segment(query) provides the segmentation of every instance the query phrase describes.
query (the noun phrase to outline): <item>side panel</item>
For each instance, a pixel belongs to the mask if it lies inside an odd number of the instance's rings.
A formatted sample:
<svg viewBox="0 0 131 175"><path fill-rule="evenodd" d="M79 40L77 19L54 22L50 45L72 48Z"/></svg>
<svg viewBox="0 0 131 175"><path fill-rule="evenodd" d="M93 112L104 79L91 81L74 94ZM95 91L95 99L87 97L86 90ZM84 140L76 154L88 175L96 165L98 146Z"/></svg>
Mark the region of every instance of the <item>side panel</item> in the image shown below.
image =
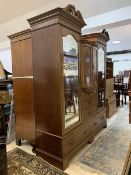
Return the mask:
<svg viewBox="0 0 131 175"><path fill-rule="evenodd" d="M33 83L33 79L15 79L13 80L14 92L15 111L16 119L16 137L19 138L24 138L30 140L31 142L35 142L35 121L34 104L34 92Z"/></svg>

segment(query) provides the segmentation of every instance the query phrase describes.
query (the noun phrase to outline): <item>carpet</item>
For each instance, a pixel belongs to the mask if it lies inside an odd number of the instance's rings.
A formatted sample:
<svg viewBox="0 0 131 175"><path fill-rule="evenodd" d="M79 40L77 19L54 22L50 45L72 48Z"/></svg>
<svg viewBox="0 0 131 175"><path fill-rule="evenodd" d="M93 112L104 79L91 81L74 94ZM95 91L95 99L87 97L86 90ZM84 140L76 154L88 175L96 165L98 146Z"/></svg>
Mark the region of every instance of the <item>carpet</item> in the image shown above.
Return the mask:
<svg viewBox="0 0 131 175"><path fill-rule="evenodd" d="M94 142L92 144L86 152L82 156L79 161L83 164L87 166L100 171L108 175L120 175L122 171L126 157L129 146L131 139L131 125L129 125L128 107L123 108L117 117L113 122L109 128L107 128L105 132Z"/></svg>
<svg viewBox="0 0 131 175"><path fill-rule="evenodd" d="M45 161L38 157L33 155L31 155L17 148L8 153L8 175L67 175L67 174L56 168L51 165Z"/></svg>

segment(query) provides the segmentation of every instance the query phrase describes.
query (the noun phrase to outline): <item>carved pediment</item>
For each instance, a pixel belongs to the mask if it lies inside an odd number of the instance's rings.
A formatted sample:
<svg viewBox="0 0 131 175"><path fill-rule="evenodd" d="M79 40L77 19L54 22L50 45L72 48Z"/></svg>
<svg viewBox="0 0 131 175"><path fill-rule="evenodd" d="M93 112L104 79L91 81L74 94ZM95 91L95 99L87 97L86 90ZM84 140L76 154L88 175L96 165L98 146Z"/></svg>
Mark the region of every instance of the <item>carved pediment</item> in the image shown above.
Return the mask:
<svg viewBox="0 0 131 175"><path fill-rule="evenodd" d="M101 33L102 35L108 38L110 38L108 32L107 33L106 29L103 29Z"/></svg>
<svg viewBox="0 0 131 175"><path fill-rule="evenodd" d="M68 5L64 8L57 7L57 8L51 10L36 16L32 18L28 19L28 21L31 26L32 27L37 26L35 25L42 23L40 24L45 25L47 24L48 26L52 24L51 23L56 23L56 22L63 23L63 22L65 18L67 23L67 20L69 24L72 25L76 25L77 28L78 26L78 30L86 25L86 23L85 23L81 14L79 10L76 10L74 6L70 4ZM48 23L50 19L50 22L51 20L50 24L44 23L47 22L48 20ZM55 20L53 19L57 18L60 20Z"/></svg>
<svg viewBox="0 0 131 175"><path fill-rule="evenodd" d="M79 10L76 10L75 6L70 4L68 5L64 8L63 9L63 10L77 19L81 21L84 21L81 13Z"/></svg>

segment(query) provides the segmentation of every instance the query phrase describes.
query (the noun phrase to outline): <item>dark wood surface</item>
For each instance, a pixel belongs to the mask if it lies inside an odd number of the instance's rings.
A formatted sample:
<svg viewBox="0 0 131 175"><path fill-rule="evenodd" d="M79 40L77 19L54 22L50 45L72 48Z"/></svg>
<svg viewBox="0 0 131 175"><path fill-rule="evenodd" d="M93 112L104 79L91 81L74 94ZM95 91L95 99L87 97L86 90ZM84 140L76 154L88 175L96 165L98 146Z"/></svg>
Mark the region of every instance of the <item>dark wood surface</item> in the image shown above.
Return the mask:
<svg viewBox="0 0 131 175"><path fill-rule="evenodd" d="M118 98L119 96L114 95L114 84L113 69L113 65L112 58L110 58L106 57L106 109L107 107L106 113L106 117L108 118L112 116L116 111L116 107L119 106L119 98Z"/></svg>
<svg viewBox="0 0 131 175"><path fill-rule="evenodd" d="M19 77L28 76L32 76L33 74L32 57L32 44L31 31L29 30L27 30L26 33L22 32L9 36L10 40L11 38L11 47L12 57L13 77Z"/></svg>
<svg viewBox="0 0 131 175"><path fill-rule="evenodd" d="M61 169L67 168L69 161L74 155L78 151L87 143L91 143L94 139L94 137L102 128L107 126L106 121L106 111L105 107L98 109L98 85L97 58L96 56L97 50L101 45L106 50L106 43L109 39L107 33L99 33L81 37L81 28L84 27L85 23L79 11L76 11L74 7L69 5L65 8L57 8L46 13L37 16L28 20L32 29L32 34L29 30L10 36L12 43L13 66L14 82L14 87L16 111L16 127L18 144L20 144L19 138L23 138L23 137L32 141L35 137L34 128L36 132L36 154L42 157L49 162ZM72 35L78 43L79 51L78 57L79 59L79 108L80 120L70 127L65 130L64 95L64 87L63 64L63 54L62 37L69 34ZM91 66L91 77L92 83L89 89L83 82L84 63L83 61L84 57L82 53L87 50L83 50L83 43L87 44L84 49L90 45L92 51L91 56L91 60L93 59L94 66ZM17 64L19 60L21 66ZM26 76L31 76L30 78Z"/></svg>
<svg viewBox="0 0 131 175"><path fill-rule="evenodd" d="M82 21L75 21L76 17L71 15L70 12L66 12L61 9L56 9L53 11L51 11L47 14L43 14L27 21L31 22L30 23L33 31L32 35L33 45L33 53L34 71L35 93L36 125L37 141L37 145L36 152L50 162L55 165L62 169L66 168L72 155L71 153L79 146L81 141L85 140L86 136L82 137L81 140L79 139L82 135L79 131L81 124L81 120L75 125L66 130L65 131L64 124L64 84L62 63L63 55L62 41L62 37L70 34L74 36L80 47L80 35L81 27L86 24ZM74 141L73 145L71 144L72 136L77 135L78 132L78 139ZM55 11L60 14L54 16ZM48 23L45 22L48 17ZM66 147L69 143L70 147ZM40 18L44 20L39 21ZM86 131L84 135L87 135ZM52 20L52 18L57 20ZM72 133L74 130L74 134Z"/></svg>
<svg viewBox="0 0 131 175"><path fill-rule="evenodd" d="M63 56L62 50L64 49L62 48L62 36L65 36L69 34L72 34L76 39L78 41L78 43L80 42L80 24L79 22L77 27L77 29L74 28L74 31L70 30L68 25L69 28L66 28L58 23L55 24L55 21L54 21L54 25L50 25L48 27L46 26L46 28L43 28L39 30L39 25L38 26L37 25L35 26L35 30L33 30L32 39L33 39L33 62L34 62L34 81L35 83L36 134L37 134L37 148L36 148L36 153L51 163L60 168L59 168L64 169L66 168L69 162L69 160L72 157L69 155L73 150L74 149L74 146L71 147L71 149L69 149L66 147L67 146L67 143L64 141L64 136L68 133L70 132L64 129L64 80L63 77L62 59L64 58L62 56ZM68 135L69 142L71 140L72 137L72 135ZM80 143L74 143L76 148ZM68 21L71 26L71 28L74 27L74 24L71 25L70 21ZM59 22L59 16L57 16L57 18ZM76 129L78 133L79 127ZM36 26L38 27L38 30L36 30ZM75 32L77 30L79 31L79 33ZM34 26L32 26L32 29L34 29ZM67 25L65 21L65 25ZM72 16L69 17L72 18ZM72 127L75 128L75 126ZM69 130L71 130L71 128Z"/></svg>
<svg viewBox="0 0 131 175"><path fill-rule="evenodd" d="M66 10L59 8L52 10L48 12L35 17L28 20L32 28L33 57L34 71L35 100L36 124L36 137L37 141L36 148L36 153L54 165L64 170L68 165L69 161L76 152L83 146L88 142L92 142L94 136L102 127L106 127L106 111L104 108L98 111L97 96L97 83L94 82L93 86L93 90L90 94L83 92L82 85L82 73L83 69L81 53L81 34L80 36L81 29L85 24L82 20L78 20L74 7L68 6ZM70 34L77 40L79 48L79 97L80 119L77 123L66 129L65 130L64 124L65 120L64 115L64 94L63 59L62 37L67 35ZM107 37L105 34L104 36L100 34L101 38L101 42L104 43L104 48L107 41ZM94 66L94 71L93 80L97 81L97 66ZM91 47L96 49L98 47L93 43L86 39L87 44L92 43ZM99 35L95 35L96 39ZM102 40L104 37L104 41Z"/></svg>
<svg viewBox="0 0 131 175"><path fill-rule="evenodd" d="M106 98L110 97L114 95L114 78L110 78L105 80L106 82Z"/></svg>
<svg viewBox="0 0 131 175"><path fill-rule="evenodd" d="M116 95L115 94L111 96L107 98L106 97L106 102L107 110L105 111L107 111L106 115L109 119L116 111L116 104L117 106L116 101Z"/></svg>
<svg viewBox="0 0 131 175"><path fill-rule="evenodd" d="M13 80L14 90L14 96L15 106L16 124L16 137L19 138L24 138L28 140L29 140L34 143L35 141L35 121L34 104L34 92L33 83L33 79L28 79L25 78L21 79L15 79Z"/></svg>
<svg viewBox="0 0 131 175"><path fill-rule="evenodd" d="M35 95L36 116L37 114L36 121L36 126L37 132L41 131L53 134L53 135L62 136L62 118L61 120L62 113L61 109L62 107L61 100L61 96L60 75L60 65L57 63L61 61L57 59L59 58L58 48L58 36L58 29L59 29L57 25L54 26L46 28L43 30L38 30L34 32L33 32L32 36L33 40L33 51L34 73Z"/></svg>
<svg viewBox="0 0 131 175"><path fill-rule="evenodd" d="M116 111L117 102L116 99L116 95L114 93L114 78L109 78L107 79L106 80L106 109L107 107L106 114L107 118L110 118ZM118 97L117 100L119 100Z"/></svg>
<svg viewBox="0 0 131 175"><path fill-rule="evenodd" d="M98 109L98 104L97 100L98 94L98 86L97 84L93 85L91 82L90 86L91 86L89 89L89 93L87 89L87 93L86 91L86 87L88 89L88 84L85 84L85 69L84 71L85 67L86 57L87 56L86 54L90 47L91 51L90 60L90 62L89 64L90 70L89 75L91 80L90 81L92 82L92 78L95 74L94 73L92 77L93 67L90 66L91 65L93 65L93 45L89 44L86 43L86 40L84 40L84 35L83 38L81 48L81 65L82 71L81 69L82 79L81 77L82 81L82 88L83 90L81 92L81 107L83 122L89 122L91 120L91 116L95 115L97 113ZM96 83L98 82L93 82ZM88 40L87 41L88 43ZM97 72L97 69L96 70Z"/></svg>
<svg viewBox="0 0 131 175"><path fill-rule="evenodd" d="M131 101L129 101L129 122L131 125ZM131 93L130 96L131 98Z"/></svg>
<svg viewBox="0 0 131 175"><path fill-rule="evenodd" d="M111 58L106 58L106 79L114 78L113 77L113 63Z"/></svg>
<svg viewBox="0 0 131 175"><path fill-rule="evenodd" d="M34 144L36 142L35 135L35 122L34 101L34 87L33 72L32 51L32 43L31 30L27 30L14 34L8 37L11 39L12 63L13 63L13 74L14 94L15 111L16 121L16 142L19 146L21 143L20 139L26 139L30 142Z"/></svg>

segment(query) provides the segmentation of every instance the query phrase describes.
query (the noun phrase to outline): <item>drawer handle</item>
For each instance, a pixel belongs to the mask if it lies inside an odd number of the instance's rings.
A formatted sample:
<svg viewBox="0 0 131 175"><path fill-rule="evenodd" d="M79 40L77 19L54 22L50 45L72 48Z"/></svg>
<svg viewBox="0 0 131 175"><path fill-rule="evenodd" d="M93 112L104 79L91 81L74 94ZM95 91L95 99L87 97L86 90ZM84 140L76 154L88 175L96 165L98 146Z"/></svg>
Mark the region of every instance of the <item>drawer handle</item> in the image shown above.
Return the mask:
<svg viewBox="0 0 131 175"><path fill-rule="evenodd" d="M101 119L104 119L104 117L101 117Z"/></svg>

